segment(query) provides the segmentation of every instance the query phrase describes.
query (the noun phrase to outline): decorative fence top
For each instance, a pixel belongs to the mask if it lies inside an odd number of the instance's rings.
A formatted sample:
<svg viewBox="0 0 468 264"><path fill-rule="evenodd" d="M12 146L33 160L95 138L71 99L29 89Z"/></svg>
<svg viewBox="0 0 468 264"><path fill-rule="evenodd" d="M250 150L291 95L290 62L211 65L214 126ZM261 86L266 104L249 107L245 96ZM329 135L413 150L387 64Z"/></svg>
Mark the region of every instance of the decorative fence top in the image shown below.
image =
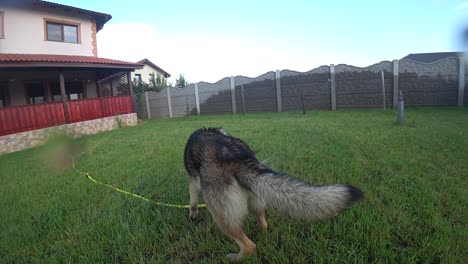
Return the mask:
<svg viewBox="0 0 468 264"><path fill-rule="evenodd" d="M451 57L431 63L423 63L407 60L384 61L365 67L359 67L343 64L333 66L334 73L331 66L321 66L310 71L302 72L287 70L280 71L278 75L271 71L254 78L240 76L224 78L214 83L201 82L197 84L197 94L194 83L182 89L176 88L171 89L170 99L166 90L159 93L148 92L147 103L138 105L138 112L141 117L159 117L180 116L198 114L208 114L245 113L316 109L355 108L382 107L385 99L385 105L395 106L399 91L404 92L406 105L466 105L468 96L464 92L466 84L466 66L464 70L465 74L460 74L459 70L463 61L457 58ZM173 107L171 114L166 108ZM231 90L231 80L235 88ZM197 95L199 100L197 105Z"/></svg>

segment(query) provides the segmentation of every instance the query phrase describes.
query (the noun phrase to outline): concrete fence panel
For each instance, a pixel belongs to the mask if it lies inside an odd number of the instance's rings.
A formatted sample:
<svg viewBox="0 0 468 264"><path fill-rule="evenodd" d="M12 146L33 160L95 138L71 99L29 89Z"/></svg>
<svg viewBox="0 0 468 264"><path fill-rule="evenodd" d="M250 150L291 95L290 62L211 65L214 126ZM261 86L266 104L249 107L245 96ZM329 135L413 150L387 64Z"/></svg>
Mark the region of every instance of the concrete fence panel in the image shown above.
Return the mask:
<svg viewBox="0 0 468 264"><path fill-rule="evenodd" d="M458 66L458 62L456 58L448 58L436 62L427 64L408 60L399 60L399 87L404 96L405 105L414 106L456 106L458 94L458 76L457 72Z"/></svg>

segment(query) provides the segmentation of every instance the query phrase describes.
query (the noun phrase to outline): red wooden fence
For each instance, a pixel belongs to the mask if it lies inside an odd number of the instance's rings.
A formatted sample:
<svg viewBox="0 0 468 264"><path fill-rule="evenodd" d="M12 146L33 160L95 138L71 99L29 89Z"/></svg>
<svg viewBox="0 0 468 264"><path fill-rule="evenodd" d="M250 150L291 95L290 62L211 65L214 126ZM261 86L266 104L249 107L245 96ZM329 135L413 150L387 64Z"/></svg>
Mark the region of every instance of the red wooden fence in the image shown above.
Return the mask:
<svg viewBox="0 0 468 264"><path fill-rule="evenodd" d="M63 103L61 102L39 104L0 108L0 136L42 128L64 124L66 123L65 119ZM70 123L77 122L122 114L133 113L132 106L131 96L115 96L117 97L96 98L92 99L76 100L68 101L69 105Z"/></svg>

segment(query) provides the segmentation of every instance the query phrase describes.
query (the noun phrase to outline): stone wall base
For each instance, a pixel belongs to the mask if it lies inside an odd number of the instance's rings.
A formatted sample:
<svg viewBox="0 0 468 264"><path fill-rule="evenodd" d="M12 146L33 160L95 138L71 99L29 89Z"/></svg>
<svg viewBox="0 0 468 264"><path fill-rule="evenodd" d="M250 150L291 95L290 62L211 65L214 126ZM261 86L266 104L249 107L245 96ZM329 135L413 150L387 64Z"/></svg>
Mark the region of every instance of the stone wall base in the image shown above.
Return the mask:
<svg viewBox="0 0 468 264"><path fill-rule="evenodd" d="M68 135L74 138L78 138L84 135L96 134L105 131L113 130L114 129L125 126L132 126L137 124L137 113L131 113L122 115L103 118L63 125L13 134L4 136L0 136L0 155L18 151L42 145L48 138L50 134L63 132Z"/></svg>

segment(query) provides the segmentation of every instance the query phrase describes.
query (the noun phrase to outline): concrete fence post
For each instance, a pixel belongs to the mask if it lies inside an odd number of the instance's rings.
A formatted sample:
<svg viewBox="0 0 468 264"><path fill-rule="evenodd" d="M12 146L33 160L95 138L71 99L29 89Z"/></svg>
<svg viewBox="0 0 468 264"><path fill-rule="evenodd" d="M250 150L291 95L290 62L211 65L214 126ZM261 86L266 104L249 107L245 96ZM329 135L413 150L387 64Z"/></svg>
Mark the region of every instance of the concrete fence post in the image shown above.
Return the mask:
<svg viewBox="0 0 468 264"><path fill-rule="evenodd" d="M173 116L172 110L171 99L170 88L167 88L167 97L168 103L169 117L172 118Z"/></svg>
<svg viewBox="0 0 468 264"><path fill-rule="evenodd" d="M386 110L386 100L385 91L386 93L385 88L385 81L384 72L382 69L381 74L381 81L382 91L383 105L383 109Z"/></svg>
<svg viewBox="0 0 468 264"><path fill-rule="evenodd" d="M244 114L246 113L245 102L244 86L245 85L241 85L241 97L242 101L243 113Z"/></svg>
<svg viewBox="0 0 468 264"><path fill-rule="evenodd" d="M276 86L277 104L277 108L278 112L282 112L282 104L281 87L280 71L278 70L276 70L275 74Z"/></svg>
<svg viewBox="0 0 468 264"><path fill-rule="evenodd" d="M331 110L334 111L336 110L336 91L335 74L335 67L332 63L330 66L330 72L331 90Z"/></svg>
<svg viewBox="0 0 468 264"><path fill-rule="evenodd" d="M464 103L464 98L465 74L465 62L464 57L462 54L459 58L458 56L459 65L458 80L458 101L457 105L460 107L463 107Z"/></svg>
<svg viewBox="0 0 468 264"><path fill-rule="evenodd" d="M194 84L195 98L197 113L197 115L200 115L200 111L199 96L198 87L198 83L196 83Z"/></svg>
<svg viewBox="0 0 468 264"><path fill-rule="evenodd" d="M150 119L151 119L150 104L149 105L148 91L146 91L145 94L146 107L147 111L147 118Z"/></svg>
<svg viewBox="0 0 468 264"><path fill-rule="evenodd" d="M393 108L396 108L397 106L398 101L399 97L399 61L397 60L393 60Z"/></svg>
<svg viewBox="0 0 468 264"><path fill-rule="evenodd" d="M236 103L235 86L235 77L230 77L230 86L231 92L232 106L232 110L233 114L236 114L237 110L236 107Z"/></svg>

